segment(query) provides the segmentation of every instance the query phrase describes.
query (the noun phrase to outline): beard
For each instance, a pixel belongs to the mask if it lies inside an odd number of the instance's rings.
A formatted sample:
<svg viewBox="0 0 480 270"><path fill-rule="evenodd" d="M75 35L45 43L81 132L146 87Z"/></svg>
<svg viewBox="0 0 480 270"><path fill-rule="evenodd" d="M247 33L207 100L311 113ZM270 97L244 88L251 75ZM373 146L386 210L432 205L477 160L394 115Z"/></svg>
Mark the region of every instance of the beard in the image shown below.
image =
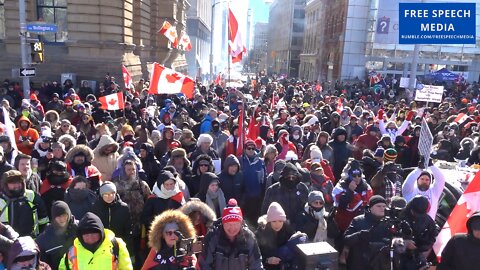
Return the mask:
<svg viewBox="0 0 480 270"><path fill-rule="evenodd" d="M429 185L427 184L419 184L418 187L419 190L425 192L423 191L427 191L429 189Z"/></svg>

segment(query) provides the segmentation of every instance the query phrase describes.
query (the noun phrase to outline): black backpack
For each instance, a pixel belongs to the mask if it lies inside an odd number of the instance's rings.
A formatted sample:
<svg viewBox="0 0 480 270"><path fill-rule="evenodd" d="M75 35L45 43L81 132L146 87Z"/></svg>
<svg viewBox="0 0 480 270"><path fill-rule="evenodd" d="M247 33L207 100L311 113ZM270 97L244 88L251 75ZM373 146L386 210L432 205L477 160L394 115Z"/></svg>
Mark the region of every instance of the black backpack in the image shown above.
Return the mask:
<svg viewBox="0 0 480 270"><path fill-rule="evenodd" d="M119 245L116 237L115 237L111 240L112 246L113 244L112 252L116 262L120 261L119 260ZM68 255L69 251L68 249L65 255L64 263L65 263L66 270L71 270L70 266L69 265Z"/></svg>

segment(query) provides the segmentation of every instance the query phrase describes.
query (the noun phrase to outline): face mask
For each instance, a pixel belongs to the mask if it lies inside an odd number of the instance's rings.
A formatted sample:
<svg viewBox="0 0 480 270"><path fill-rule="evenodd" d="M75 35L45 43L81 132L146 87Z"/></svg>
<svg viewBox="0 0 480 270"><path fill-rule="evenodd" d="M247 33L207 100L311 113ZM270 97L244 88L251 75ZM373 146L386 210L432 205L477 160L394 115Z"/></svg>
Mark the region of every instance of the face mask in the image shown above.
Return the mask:
<svg viewBox="0 0 480 270"><path fill-rule="evenodd" d="M300 137L300 135L295 134L294 136L293 134L293 138L296 140L298 140Z"/></svg>
<svg viewBox="0 0 480 270"><path fill-rule="evenodd" d="M14 190L9 190L9 191L11 195L11 196L16 198L21 197L24 193L23 189L16 189Z"/></svg>
<svg viewBox="0 0 480 270"><path fill-rule="evenodd" d="M127 141L132 141L133 139L133 135L126 135L125 137L124 135L124 140Z"/></svg>
<svg viewBox="0 0 480 270"><path fill-rule="evenodd" d="M324 207L323 206L321 207L315 207L311 206L311 208L314 212L318 212L322 211Z"/></svg>

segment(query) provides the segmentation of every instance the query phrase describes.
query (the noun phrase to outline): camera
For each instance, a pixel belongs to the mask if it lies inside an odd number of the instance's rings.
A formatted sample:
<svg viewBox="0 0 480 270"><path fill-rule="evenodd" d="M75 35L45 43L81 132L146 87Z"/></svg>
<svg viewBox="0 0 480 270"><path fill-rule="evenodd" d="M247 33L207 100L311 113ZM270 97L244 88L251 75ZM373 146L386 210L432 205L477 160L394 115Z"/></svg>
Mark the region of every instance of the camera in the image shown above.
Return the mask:
<svg viewBox="0 0 480 270"><path fill-rule="evenodd" d="M177 242L175 249L175 256L178 262L184 262L186 259L190 265L181 269L185 270L196 270L192 262L191 255L201 253L203 249L203 237L185 238L181 232L177 230L175 234L179 239Z"/></svg>

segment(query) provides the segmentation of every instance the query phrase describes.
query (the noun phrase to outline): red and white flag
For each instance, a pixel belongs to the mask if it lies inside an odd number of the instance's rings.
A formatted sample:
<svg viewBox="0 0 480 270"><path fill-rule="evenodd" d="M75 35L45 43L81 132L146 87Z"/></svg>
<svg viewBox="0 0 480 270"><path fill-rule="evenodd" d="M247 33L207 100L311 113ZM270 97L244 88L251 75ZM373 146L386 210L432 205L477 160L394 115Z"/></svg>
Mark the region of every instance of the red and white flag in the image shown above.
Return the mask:
<svg viewBox="0 0 480 270"><path fill-rule="evenodd" d="M343 110L343 101L341 97L339 98L338 98L336 111L339 113L341 113Z"/></svg>
<svg viewBox="0 0 480 270"><path fill-rule="evenodd" d="M382 76L379 72L378 74L376 74L372 76L370 76L370 84L373 85L378 83L382 80Z"/></svg>
<svg viewBox="0 0 480 270"><path fill-rule="evenodd" d="M323 89L320 83L317 83L315 89L317 92L323 91L321 90Z"/></svg>
<svg viewBox="0 0 480 270"><path fill-rule="evenodd" d="M214 82L215 85L220 85L222 77L222 73L220 72L219 72Z"/></svg>
<svg viewBox="0 0 480 270"><path fill-rule="evenodd" d="M124 109L124 99L122 91L117 93L114 93L109 95L103 96L99 98L99 102L101 103L101 108L105 110L119 110Z"/></svg>
<svg viewBox="0 0 480 270"><path fill-rule="evenodd" d="M454 122L459 123L457 124L461 124L467 120L468 116L468 115L464 113L460 113L455 119Z"/></svg>
<svg viewBox="0 0 480 270"><path fill-rule="evenodd" d="M236 154L237 157L241 157L243 154L243 150L245 141L245 137L244 118L244 106L242 106L242 108L238 117L238 140Z"/></svg>
<svg viewBox="0 0 480 270"><path fill-rule="evenodd" d="M441 254L447 243L455 234L462 233L467 233L466 221L475 213L480 210L480 172L477 172L475 176L457 202L457 203L436 239L433 249L439 260L441 259Z"/></svg>
<svg viewBox="0 0 480 270"><path fill-rule="evenodd" d="M123 64L122 67L122 72L125 85L125 88L129 89L129 88L133 86L133 81L131 76L127 69Z"/></svg>
<svg viewBox="0 0 480 270"><path fill-rule="evenodd" d="M185 31L182 30L181 32L181 36L179 42L178 40L178 44L177 48L181 50L188 51L189 51L192 49L192 45L190 39L188 35Z"/></svg>
<svg viewBox="0 0 480 270"><path fill-rule="evenodd" d="M150 83L149 94L173 94L182 93L188 98L193 98L193 96L195 81L191 78L175 71L171 69L165 67L157 63L154 63Z"/></svg>
<svg viewBox="0 0 480 270"><path fill-rule="evenodd" d="M242 60L242 56L245 52L246 54L246 49L239 26L238 19L237 21L236 17L231 9L229 9L228 25L229 29L229 51L230 55L232 58L232 63L236 63L241 61Z"/></svg>
<svg viewBox="0 0 480 270"><path fill-rule="evenodd" d="M161 29L158 32L162 34L173 44L175 48L178 41L177 40L177 33L176 28L171 25L168 21L164 21L164 22Z"/></svg>

